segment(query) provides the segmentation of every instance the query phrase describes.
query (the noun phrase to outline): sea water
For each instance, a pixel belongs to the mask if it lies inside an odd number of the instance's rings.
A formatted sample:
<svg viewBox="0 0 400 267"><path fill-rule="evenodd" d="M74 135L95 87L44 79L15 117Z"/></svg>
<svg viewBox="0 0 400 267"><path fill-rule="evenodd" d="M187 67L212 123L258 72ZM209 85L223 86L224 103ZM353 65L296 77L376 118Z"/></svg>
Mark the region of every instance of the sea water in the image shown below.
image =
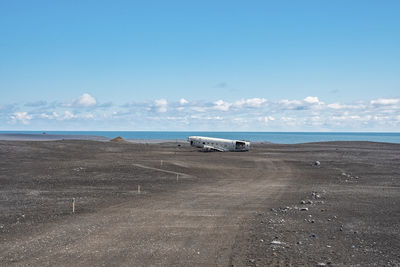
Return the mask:
<svg viewBox="0 0 400 267"><path fill-rule="evenodd" d="M379 142L400 143L400 133L396 133L348 132L212 132L190 131L47 131L44 133L51 135L86 135L99 136L109 138L113 138L120 136L125 139L138 139L161 140L186 140L188 136L202 136L222 138L245 140L253 142L269 142L281 144L307 143L310 142L333 141L370 141ZM0 131L0 134L43 134L43 131Z"/></svg>

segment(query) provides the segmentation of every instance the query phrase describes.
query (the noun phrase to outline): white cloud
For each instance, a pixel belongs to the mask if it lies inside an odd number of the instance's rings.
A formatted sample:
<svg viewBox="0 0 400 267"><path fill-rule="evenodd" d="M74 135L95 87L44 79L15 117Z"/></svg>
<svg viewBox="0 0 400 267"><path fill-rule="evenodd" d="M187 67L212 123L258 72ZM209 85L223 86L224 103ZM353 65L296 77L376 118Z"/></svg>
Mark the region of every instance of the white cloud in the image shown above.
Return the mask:
<svg viewBox="0 0 400 267"><path fill-rule="evenodd" d="M206 116L192 115L191 117L192 119L201 120L219 120L217 121L223 120L223 117L219 116Z"/></svg>
<svg viewBox="0 0 400 267"><path fill-rule="evenodd" d="M344 112L343 115L337 116L339 115L335 115L331 117L332 120L339 121L348 121L346 122L351 123L354 121L367 121L371 120L372 116L368 115L364 116L357 115L355 114L351 114L351 116L348 112Z"/></svg>
<svg viewBox="0 0 400 267"><path fill-rule="evenodd" d="M182 130L198 129L207 130L249 130L253 131L269 129L274 130L294 131L309 130L318 131L322 129L353 131L373 130L380 131L400 131L400 98L380 99L342 103L338 102L326 104L316 96L308 96L302 99L274 101L269 101L264 98L245 98L229 101L222 99L214 102L200 101L191 101L181 98L170 103L166 99L138 102L128 105L105 105L102 109L96 99L88 94L83 94L80 98L73 101L69 105L47 104L41 107L39 101L34 103L40 106L39 109L35 105L15 104L11 110L0 105L0 121L13 123L30 124L32 129L40 126L33 124L41 120L41 127L64 125L62 121L73 120L85 127L84 122L89 120L104 121L104 125L108 125L124 127L139 126L144 130L150 130L159 127L167 129L171 128ZM218 121L217 125L212 126L212 121ZM92 107L96 108L83 109L77 107ZM152 122L147 122L150 115Z"/></svg>
<svg viewBox="0 0 400 267"><path fill-rule="evenodd" d="M43 113L39 116L42 118L47 119L55 119L59 118L59 114L57 112L53 112L50 114Z"/></svg>
<svg viewBox="0 0 400 267"><path fill-rule="evenodd" d="M185 99L183 98L182 97L179 101L180 105L184 105L188 103L190 102Z"/></svg>
<svg viewBox="0 0 400 267"><path fill-rule="evenodd" d="M304 102L308 103L309 104L321 104L323 103L319 101L318 97L307 96L304 100Z"/></svg>
<svg viewBox="0 0 400 267"><path fill-rule="evenodd" d="M67 111L64 112L64 114L63 119L67 120L72 119L78 117L72 113L71 112L67 110Z"/></svg>
<svg viewBox="0 0 400 267"><path fill-rule="evenodd" d="M236 107L240 108L243 107L252 107L256 108L260 107L265 104L267 103L267 99L263 98L251 98L249 99L242 99L238 101L234 102L233 106Z"/></svg>
<svg viewBox="0 0 400 267"><path fill-rule="evenodd" d="M11 117L11 122L13 123L22 122L24 124L29 124L29 121L34 117L26 112L15 112Z"/></svg>
<svg viewBox="0 0 400 267"><path fill-rule="evenodd" d="M94 114L90 113L86 113L84 116L84 118L89 119L94 119L95 118Z"/></svg>
<svg viewBox="0 0 400 267"><path fill-rule="evenodd" d="M59 120L59 121L72 119L77 118L77 116L71 112L67 110L61 115L56 112L54 112L47 114L49 113L44 113L40 114L40 118L52 120L52 119Z"/></svg>
<svg viewBox="0 0 400 267"><path fill-rule="evenodd" d="M339 103L331 103L333 104L328 104L328 107L334 109L342 109L345 107Z"/></svg>
<svg viewBox="0 0 400 267"><path fill-rule="evenodd" d="M87 93L82 94L79 98L75 100L71 103L64 104L64 106L69 107L91 107L96 105L97 103L96 99L94 97Z"/></svg>
<svg viewBox="0 0 400 267"><path fill-rule="evenodd" d="M359 103L350 105L346 104L342 104L335 102L337 103L328 104L327 106L328 108L337 110L344 109L365 109L367 105Z"/></svg>
<svg viewBox="0 0 400 267"><path fill-rule="evenodd" d="M295 108L301 106L302 106L302 102L298 100L289 100L285 99L278 102L278 104L280 104L287 108Z"/></svg>
<svg viewBox="0 0 400 267"><path fill-rule="evenodd" d="M77 104L84 107L88 107L91 106L96 105L97 102L95 98L89 94L87 93L85 93L77 99Z"/></svg>
<svg viewBox="0 0 400 267"><path fill-rule="evenodd" d="M160 100L155 100L155 106L157 111L161 113L163 113L167 112L168 107L168 103L167 100L163 99L158 99Z"/></svg>
<svg viewBox="0 0 400 267"><path fill-rule="evenodd" d="M214 101L214 106L213 108L217 110L224 111L228 111L232 104L224 101L223 100L219 100L215 102Z"/></svg>
<svg viewBox="0 0 400 267"><path fill-rule="evenodd" d="M191 107L191 110L199 112L206 112L207 110L207 108L206 107L196 106L195 107Z"/></svg>
<svg viewBox="0 0 400 267"><path fill-rule="evenodd" d="M258 120L263 122L267 123L271 121L274 121L275 119L274 117L270 116L262 116L264 117L259 117Z"/></svg>
<svg viewBox="0 0 400 267"><path fill-rule="evenodd" d="M394 98L387 99L383 98L378 98L380 99L372 100L369 102L373 105L394 105L398 103L399 103L400 99Z"/></svg>

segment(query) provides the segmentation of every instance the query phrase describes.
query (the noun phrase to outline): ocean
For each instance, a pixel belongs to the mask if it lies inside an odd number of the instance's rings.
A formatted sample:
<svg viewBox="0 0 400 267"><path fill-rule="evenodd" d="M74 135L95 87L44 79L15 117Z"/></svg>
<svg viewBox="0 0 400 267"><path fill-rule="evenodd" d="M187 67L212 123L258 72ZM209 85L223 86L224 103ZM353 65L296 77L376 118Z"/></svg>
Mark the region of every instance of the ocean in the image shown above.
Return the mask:
<svg viewBox="0 0 400 267"><path fill-rule="evenodd" d="M400 133L392 133L352 132L212 132L190 131L46 131L46 134L51 135L75 135L79 136L86 135L97 136L109 138L113 138L120 136L125 139L137 139L160 140L186 140L188 136L202 136L245 140L253 142L270 142L280 144L289 144L328 141L370 141L379 142L400 143ZM44 131L0 131L0 134L42 134Z"/></svg>

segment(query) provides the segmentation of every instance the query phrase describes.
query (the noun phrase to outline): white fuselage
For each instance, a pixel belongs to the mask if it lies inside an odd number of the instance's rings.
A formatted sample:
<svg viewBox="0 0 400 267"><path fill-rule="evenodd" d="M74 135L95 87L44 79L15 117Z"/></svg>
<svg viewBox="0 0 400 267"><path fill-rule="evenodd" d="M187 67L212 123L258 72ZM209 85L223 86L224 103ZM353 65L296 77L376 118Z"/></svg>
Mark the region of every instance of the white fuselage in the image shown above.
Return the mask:
<svg viewBox="0 0 400 267"><path fill-rule="evenodd" d="M206 151L248 151L250 148L250 142L246 141L238 140L223 139L219 138L214 138L198 136L191 136L187 138L190 143L190 145L196 147L201 148Z"/></svg>

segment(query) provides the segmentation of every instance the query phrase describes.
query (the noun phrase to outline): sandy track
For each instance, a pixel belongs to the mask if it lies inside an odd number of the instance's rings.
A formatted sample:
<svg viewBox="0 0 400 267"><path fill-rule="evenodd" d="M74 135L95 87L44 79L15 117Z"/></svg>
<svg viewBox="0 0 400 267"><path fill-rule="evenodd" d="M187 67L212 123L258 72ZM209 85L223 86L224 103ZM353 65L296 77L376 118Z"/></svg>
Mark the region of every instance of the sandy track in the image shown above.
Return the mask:
<svg viewBox="0 0 400 267"><path fill-rule="evenodd" d="M290 178L291 169L281 162L264 159L259 159L253 162L257 168L256 172L249 172L238 167L226 173L222 171L218 172L218 163L207 165L216 178L205 184L194 184L182 190L162 193L155 196L146 196L146 189L142 192L143 196L89 214L75 215L60 221L39 228L34 234L2 243L1 259L5 262L14 262L18 265L50 266L68 264L76 266L93 265L120 265L133 266L172 265L176 266L211 265L225 266L231 256L231 249L241 222L246 217L251 217L256 210L263 208L266 198L272 203L278 199L282 189ZM192 177L192 175L139 164L133 164L138 167L174 174L178 173L184 177ZM195 161L185 161L189 165L197 165Z"/></svg>

